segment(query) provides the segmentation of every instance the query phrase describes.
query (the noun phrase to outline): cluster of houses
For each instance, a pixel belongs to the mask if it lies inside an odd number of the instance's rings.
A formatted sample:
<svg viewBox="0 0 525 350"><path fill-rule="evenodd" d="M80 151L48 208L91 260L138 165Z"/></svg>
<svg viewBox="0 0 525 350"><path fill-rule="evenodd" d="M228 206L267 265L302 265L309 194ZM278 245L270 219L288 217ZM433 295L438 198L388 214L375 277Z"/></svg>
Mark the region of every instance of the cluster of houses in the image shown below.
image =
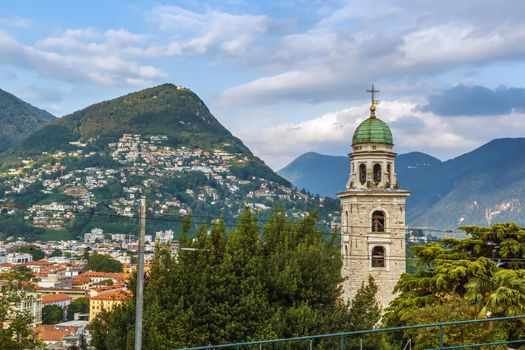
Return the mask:
<svg viewBox="0 0 525 350"><path fill-rule="evenodd" d="M138 200L146 190L154 194L150 204L155 215L189 215L195 206L211 206L218 205L229 211L228 215L236 215L246 206L260 210L267 210L274 201L294 203L299 201L306 202L313 200L310 196L284 185L258 177L247 179L238 178L231 170L233 165L242 165L250 160L250 156L243 153L231 153L219 148L208 150L170 146L167 136L157 135L123 134L117 141L108 144L108 151L87 152L86 148L96 139L91 139L84 142L76 141L70 142L70 146L78 149L70 151L43 152L41 155L22 161L20 166L9 170L5 179L5 195L16 203L16 196L32 186L41 185L38 190L50 196L46 204L36 204L24 211L24 218L35 226L52 230L67 230L67 224L81 212L95 207L102 201L118 215L131 217L137 214ZM209 184L189 187L182 190L166 190L162 184L166 179L174 179L183 174L202 173L208 178ZM96 156L110 159L118 165L108 167L95 161L84 163L91 166L77 168L65 166L73 161L79 164L84 160ZM100 197L109 187L118 188L116 197L108 199ZM9 209L8 214L15 213L17 209L8 207L9 200L4 200L5 206L0 201L0 207ZM291 212L295 216L305 215L300 209Z"/></svg>
<svg viewBox="0 0 525 350"><path fill-rule="evenodd" d="M104 310L109 311L132 296L127 283L135 267L131 262L131 251L136 251L138 243L134 237L123 233L105 234L102 229L97 228L85 233L83 241L70 241L26 242L18 240L0 241L0 273L23 270L30 275L30 284L25 292L27 297L14 308L20 311L27 311L33 318L33 326L39 337L49 349L66 349L72 346L79 346L83 342L89 342L90 338L88 327L89 323L96 318L98 314ZM122 263L123 272L101 272L88 270L87 255L93 253L109 255ZM178 246L173 231L168 230L146 235L146 249L145 263L147 269L152 260L156 243L171 243L175 254ZM46 324L42 311L48 305L55 305L63 309L64 321L56 324ZM90 303L87 312L74 314L73 319L65 320L70 304L80 298ZM22 248L29 246L42 251L47 255L42 259L34 262L31 253L24 253ZM0 279L0 286L5 282ZM54 253L59 251L60 255Z"/></svg>

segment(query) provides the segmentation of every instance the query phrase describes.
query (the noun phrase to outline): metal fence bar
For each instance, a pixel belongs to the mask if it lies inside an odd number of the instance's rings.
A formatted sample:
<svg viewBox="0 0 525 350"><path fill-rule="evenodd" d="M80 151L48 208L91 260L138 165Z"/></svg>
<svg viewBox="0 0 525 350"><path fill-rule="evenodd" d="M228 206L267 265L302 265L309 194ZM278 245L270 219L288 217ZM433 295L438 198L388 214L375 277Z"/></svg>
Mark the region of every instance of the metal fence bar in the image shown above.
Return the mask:
<svg viewBox="0 0 525 350"><path fill-rule="evenodd" d="M176 349L179 350L204 350L212 348L215 349L234 348L239 349L240 346L279 343L285 343L295 341L310 340L327 338L349 336L360 335L372 333L387 332L415 329L438 327L442 328L446 326L488 322L493 321L513 320L520 319L525 319L525 315L519 315L521 316L500 317L480 319L459 321L446 322L430 324L415 325L398 327L380 328L356 331L325 334L287 338L265 340L245 342L234 343L209 346L204 346Z"/></svg>
<svg viewBox="0 0 525 350"><path fill-rule="evenodd" d="M427 350L438 350L457 349L461 349L472 348L490 346L499 345L514 344L521 343L525 343L525 340L512 340L510 341L505 341L488 343L472 344L462 345L443 347L438 348L426 349Z"/></svg>
<svg viewBox="0 0 525 350"><path fill-rule="evenodd" d="M439 327L439 337L440 349L443 349L444 343L444 326L441 324Z"/></svg>

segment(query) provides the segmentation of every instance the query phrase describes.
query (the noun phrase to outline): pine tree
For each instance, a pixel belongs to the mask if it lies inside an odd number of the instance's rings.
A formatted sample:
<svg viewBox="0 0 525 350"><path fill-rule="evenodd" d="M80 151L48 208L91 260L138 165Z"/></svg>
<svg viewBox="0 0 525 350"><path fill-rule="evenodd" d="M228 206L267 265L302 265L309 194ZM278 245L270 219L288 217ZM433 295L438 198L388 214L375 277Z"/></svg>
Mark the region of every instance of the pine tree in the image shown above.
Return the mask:
<svg viewBox="0 0 525 350"><path fill-rule="evenodd" d="M367 283L365 286L364 281L351 302L350 315L350 321L353 330L358 330L371 329L378 324L381 316L381 308L379 303L376 298L378 287L371 275L370 275Z"/></svg>

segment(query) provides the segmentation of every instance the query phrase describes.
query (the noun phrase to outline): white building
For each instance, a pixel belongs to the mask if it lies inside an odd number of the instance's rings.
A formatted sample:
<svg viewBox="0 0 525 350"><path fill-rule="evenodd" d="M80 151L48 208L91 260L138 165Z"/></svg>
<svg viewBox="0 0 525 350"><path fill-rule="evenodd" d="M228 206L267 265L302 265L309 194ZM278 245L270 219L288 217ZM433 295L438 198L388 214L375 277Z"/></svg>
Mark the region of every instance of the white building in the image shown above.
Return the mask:
<svg viewBox="0 0 525 350"><path fill-rule="evenodd" d="M31 262L32 262L32 255L25 253L12 253L7 255L7 262L11 263L16 264Z"/></svg>
<svg viewBox="0 0 525 350"><path fill-rule="evenodd" d="M121 242L125 242L128 235L119 233L117 234L112 234L111 237L112 241Z"/></svg>
<svg viewBox="0 0 525 350"><path fill-rule="evenodd" d="M103 230L98 228L93 228L90 233L85 233L84 236L84 242L87 243L96 243L98 240L99 242L104 240L104 237Z"/></svg>
<svg viewBox="0 0 525 350"><path fill-rule="evenodd" d="M162 244L171 243L173 240L174 236L174 232L171 230L165 230L167 231L162 231L156 232L155 236L155 240L160 243Z"/></svg>

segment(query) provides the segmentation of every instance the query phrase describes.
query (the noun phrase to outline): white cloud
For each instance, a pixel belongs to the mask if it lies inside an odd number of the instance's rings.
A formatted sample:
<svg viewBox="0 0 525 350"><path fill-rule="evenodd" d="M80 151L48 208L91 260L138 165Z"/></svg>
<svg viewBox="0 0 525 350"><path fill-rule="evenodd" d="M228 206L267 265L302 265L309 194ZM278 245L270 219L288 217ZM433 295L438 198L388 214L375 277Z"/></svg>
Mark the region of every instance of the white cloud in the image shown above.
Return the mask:
<svg viewBox="0 0 525 350"><path fill-rule="evenodd" d="M455 64L483 62L525 53L525 48L515 43L525 40L525 25L509 25L504 23L492 28L486 28L466 23L448 23L450 24L436 26L414 31L403 37L404 44L399 48L403 54L402 59L395 63L400 67L409 67L417 65L436 64L444 65L450 63Z"/></svg>
<svg viewBox="0 0 525 350"><path fill-rule="evenodd" d="M36 72L42 77L77 82L89 82L97 84L113 86L143 85L147 83L164 77L164 73L158 68L152 65L140 63L131 57L142 56L151 48L142 48L129 45L146 40L145 36L133 34L122 30L112 30L102 33L90 28L86 29L67 30L60 36L47 38L38 42L34 46L21 44L7 33L0 31L0 62L6 65Z"/></svg>
<svg viewBox="0 0 525 350"><path fill-rule="evenodd" d="M385 6L378 6L372 3L359 1L334 10L306 29L281 36L258 48L256 57L248 55L244 57L245 63L273 69L265 75L225 90L220 97L222 104L235 104L243 100L253 105L261 105L271 101L289 101L316 102L342 99L341 91L346 90L345 99L354 97L355 88L373 81L388 79L415 79L445 72L467 66L474 69L496 62L511 60L523 61L525 46L517 44L525 40L525 27L519 17L509 16L505 22L496 17L480 14L482 21L462 7L458 14L448 13L448 18L437 13L429 16L432 7L428 3L425 9L402 6L396 0ZM499 5L484 3L487 11L500 11Z"/></svg>
<svg viewBox="0 0 525 350"><path fill-rule="evenodd" d="M177 6L168 5L154 7L149 15L151 21L157 24L160 29L173 35L175 39L171 44L180 49L176 52L185 51L190 54L205 54L211 51L236 56L245 54L250 46L258 37L262 36L267 32L270 20L268 16L243 14L238 15L218 10L209 10L203 13L194 12Z"/></svg>
<svg viewBox="0 0 525 350"><path fill-rule="evenodd" d="M525 114L500 115L493 118L480 117L457 117L453 119L419 111L417 107L421 101L405 101L397 100L382 102L378 110L378 117L390 125L394 136L395 149L399 152L420 151L445 159L464 153L502 135L509 137L522 137L522 130L525 130ZM330 154L343 155L350 151L353 134L358 124L369 116L368 103L324 114L311 119L294 123L285 123L265 128L247 128L240 130L238 134L254 152L275 169L279 169L301 154L312 151Z"/></svg>

